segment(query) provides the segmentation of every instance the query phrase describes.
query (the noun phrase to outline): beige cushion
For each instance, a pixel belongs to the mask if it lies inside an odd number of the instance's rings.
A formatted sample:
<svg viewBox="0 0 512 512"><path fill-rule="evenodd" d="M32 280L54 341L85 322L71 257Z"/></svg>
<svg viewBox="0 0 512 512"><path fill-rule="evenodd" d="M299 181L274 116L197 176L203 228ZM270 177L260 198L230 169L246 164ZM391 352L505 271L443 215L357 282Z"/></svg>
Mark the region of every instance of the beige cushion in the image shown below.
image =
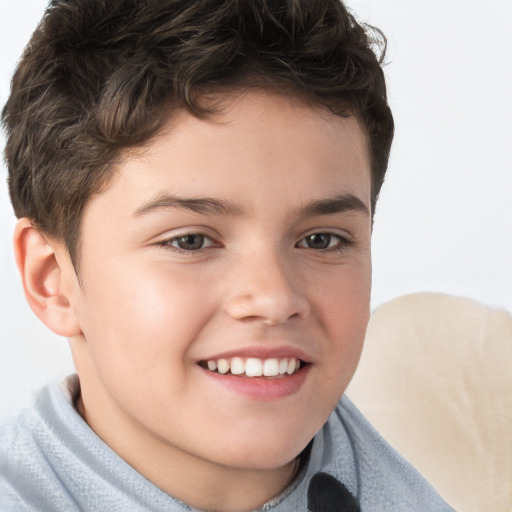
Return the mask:
<svg viewBox="0 0 512 512"><path fill-rule="evenodd" d="M347 393L382 435L423 474L451 506L459 512L512 512L512 316L505 311L492 309L467 299L432 293L423 293L400 297L378 308L371 319L360 365Z"/></svg>

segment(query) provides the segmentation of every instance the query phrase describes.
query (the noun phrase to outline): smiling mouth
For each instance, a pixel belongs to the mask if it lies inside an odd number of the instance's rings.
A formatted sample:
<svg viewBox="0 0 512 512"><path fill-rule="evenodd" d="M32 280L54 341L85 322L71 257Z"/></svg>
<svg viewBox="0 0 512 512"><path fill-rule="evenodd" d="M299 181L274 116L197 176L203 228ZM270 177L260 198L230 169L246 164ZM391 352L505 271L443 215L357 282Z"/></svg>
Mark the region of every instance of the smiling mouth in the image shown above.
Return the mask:
<svg viewBox="0 0 512 512"><path fill-rule="evenodd" d="M266 359L233 357L231 358L224 358L198 362L199 366L214 373L225 375L232 375L251 378L260 377L281 378L295 374L303 367L307 364L297 358L290 357L288 358L270 358Z"/></svg>

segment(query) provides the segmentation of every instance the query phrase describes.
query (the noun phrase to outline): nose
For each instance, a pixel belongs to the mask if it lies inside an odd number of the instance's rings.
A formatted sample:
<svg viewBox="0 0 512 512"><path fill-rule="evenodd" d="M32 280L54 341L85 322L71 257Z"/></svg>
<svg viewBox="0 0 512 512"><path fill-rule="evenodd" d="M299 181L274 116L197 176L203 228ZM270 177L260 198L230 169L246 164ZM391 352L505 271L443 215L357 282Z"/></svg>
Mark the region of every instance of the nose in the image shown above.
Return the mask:
<svg viewBox="0 0 512 512"><path fill-rule="evenodd" d="M292 319L304 319L310 314L310 305L299 275L293 268L293 264L288 263L277 255L264 257L261 253L259 257L253 257L240 266L232 277L232 286L225 301L225 308L231 317L238 320L255 320L267 325L276 325L284 323Z"/></svg>

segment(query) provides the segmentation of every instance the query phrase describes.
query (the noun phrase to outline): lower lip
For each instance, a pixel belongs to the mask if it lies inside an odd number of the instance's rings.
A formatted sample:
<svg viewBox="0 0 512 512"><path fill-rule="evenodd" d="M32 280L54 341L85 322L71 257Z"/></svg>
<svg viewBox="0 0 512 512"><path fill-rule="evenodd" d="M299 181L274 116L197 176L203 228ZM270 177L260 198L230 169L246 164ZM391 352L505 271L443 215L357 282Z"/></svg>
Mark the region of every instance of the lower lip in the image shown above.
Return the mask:
<svg viewBox="0 0 512 512"><path fill-rule="evenodd" d="M283 399L298 393L305 382L310 370L309 364L293 374L275 378L257 377L245 377L228 374L224 375L204 369L202 369L209 378L228 389L251 399L262 401L273 401Z"/></svg>

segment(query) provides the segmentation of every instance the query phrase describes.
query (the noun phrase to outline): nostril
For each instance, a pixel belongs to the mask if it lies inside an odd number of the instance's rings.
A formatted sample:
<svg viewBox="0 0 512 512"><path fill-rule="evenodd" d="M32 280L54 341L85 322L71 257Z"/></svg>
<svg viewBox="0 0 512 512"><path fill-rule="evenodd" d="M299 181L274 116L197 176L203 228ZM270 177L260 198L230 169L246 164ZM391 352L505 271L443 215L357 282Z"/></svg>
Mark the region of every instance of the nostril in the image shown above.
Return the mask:
<svg viewBox="0 0 512 512"><path fill-rule="evenodd" d="M260 282L256 279L252 279L248 276L234 284L234 294L226 299L225 308L232 318L249 322L259 321L269 325L277 325L288 321L307 317L310 311L310 305L307 297L292 284L291 280L286 279L282 276L273 278L266 276L265 282Z"/></svg>

